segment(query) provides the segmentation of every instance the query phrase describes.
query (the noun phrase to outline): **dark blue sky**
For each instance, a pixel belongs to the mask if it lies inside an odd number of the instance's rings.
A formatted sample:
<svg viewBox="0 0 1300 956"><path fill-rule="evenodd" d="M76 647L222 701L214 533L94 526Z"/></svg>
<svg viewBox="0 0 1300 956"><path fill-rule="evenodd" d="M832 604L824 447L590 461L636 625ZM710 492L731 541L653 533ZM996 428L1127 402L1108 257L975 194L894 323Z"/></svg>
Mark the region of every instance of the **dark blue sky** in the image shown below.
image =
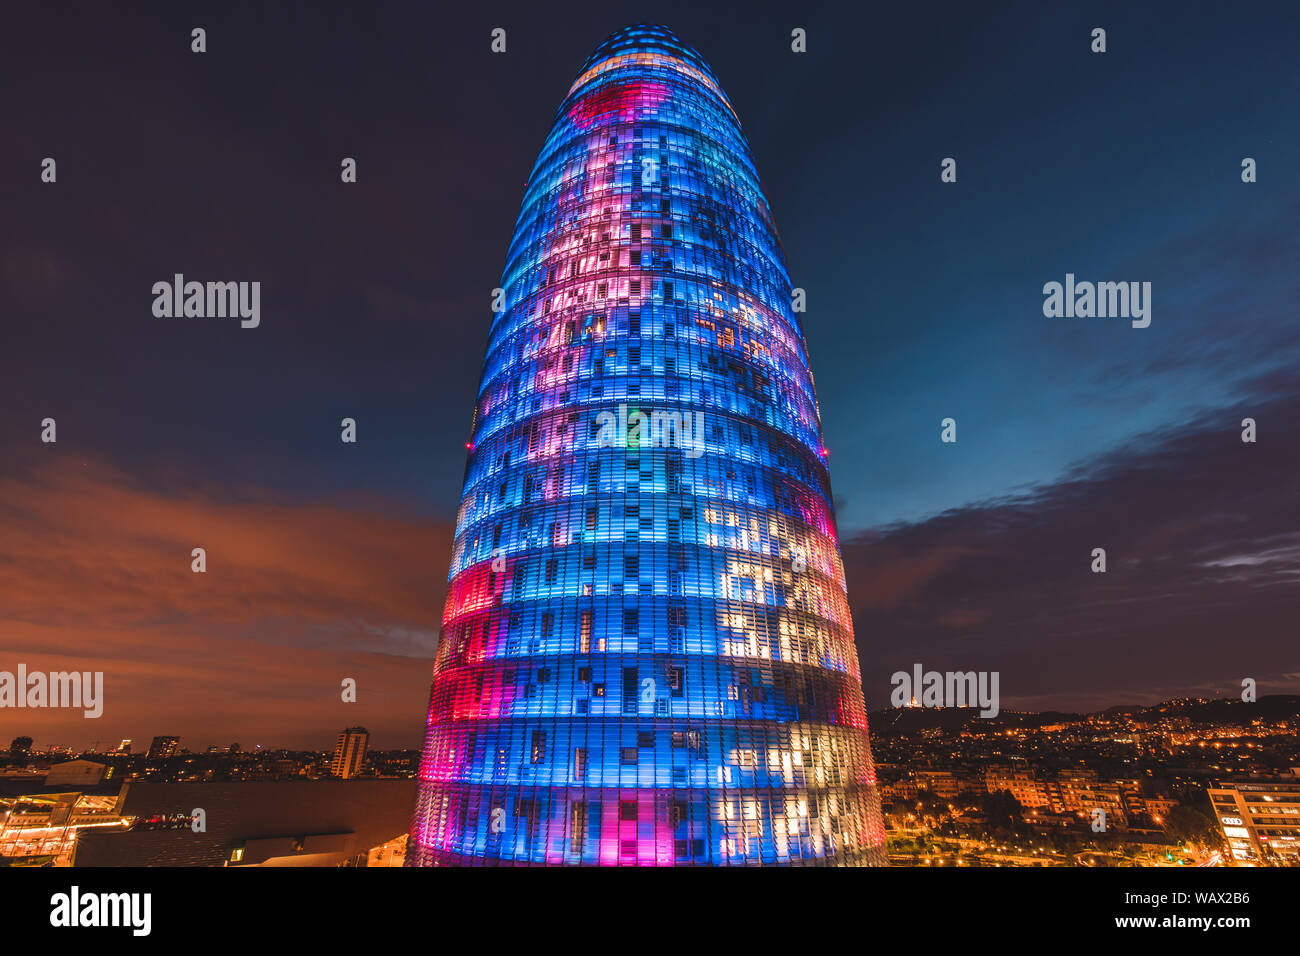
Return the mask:
<svg viewBox="0 0 1300 956"><path fill-rule="evenodd" d="M1096 611L1098 595L1034 573L1087 554L1102 529L1087 517L1107 513L1108 543L1165 575L1106 581L1144 608L1141 642L1123 611L1103 626L1119 647L1141 645L1130 680L1073 661L1020 692L1022 701L1076 706L1222 686L1252 668L1283 690L1296 684L1293 635L1300 526L1293 483L1300 372L1300 179L1300 15L1293 4L956 4L602 4L458 10L389 2L333 14L311 4L150 5L127 13L99 5L9 12L0 51L12 81L0 89L7 130L0 161L1 475L38 488L53 454L163 500L200 492L220 502L335 503L435 523L454 513L494 288L531 166L559 103L585 57L609 32L634 21L664 22L708 58L736 108L752 145L796 283L809 293L805 322L846 548L869 704L884 703L888 672L919 660L1013 667L1029 644L1076 641L1068 622ZM1190 653L1173 676L1174 621L1158 598L1189 582L1202 549L1228 543L1274 570L1241 593L1194 588L1225 614L1201 613L1204 647L1248 618L1258 659L1225 664ZM149 287L179 271L193 278L261 280L263 325L154 319ZM1120 319L1045 319L1041 287L1065 277L1152 282L1152 326L1136 330ZM429 550L429 612L379 627L387 634L435 633L447 552ZM1174 455L1198 481L1155 488L1134 478L1169 466ZM1261 454L1244 461L1236 437L1243 415L1260 416ZM992 554L1015 554L1018 593L1008 595ZM58 450L32 444L46 414L59 419ZM340 449L338 420L356 417L362 442ZM403 636L386 653L428 658L426 644ZM358 158L359 183L339 184L340 157ZM189 53L191 27L208 29L208 54ZM508 54L489 54L489 31L507 28ZM42 157L58 159L58 184L38 182ZM808 29L808 54L788 50L793 26ZM939 421L957 419L958 444L939 443ZM957 158L958 183L939 182L940 159ZM1259 182L1241 183L1240 160L1257 159ZM1090 31L1107 29L1108 53L1090 53Z"/></svg>
<svg viewBox="0 0 1300 956"><path fill-rule="evenodd" d="M1195 5L1135 14L1084 4L1067 13L1009 13L990 21L932 19L933 30L885 17L867 43L847 31L827 30L842 59L864 69L840 69L845 115L829 134L795 121L809 136L806 165L786 183L770 181L793 270L815 295L808 331L845 527L913 520L1028 485L1056 481L1071 465L1109 451L1137 435L1201 418L1250 393L1248 381L1278 367L1296 368L1297 179L1288 173L1300 156L1295 20L1195 12ZM1068 271L1082 279L1147 280L1153 284L1153 324L1141 330L1115 320L1045 319L1041 286ZM1108 28L1109 53L1094 56L1086 41L1092 24ZM947 415L958 419L958 446L938 443L938 422ZM958 183L940 185L937 162L947 155L958 159ZM1239 163L1254 156L1265 173L1255 185L1241 183ZM860 58L844 55L854 42L864 43ZM806 206L831 214L800 216Z"/></svg>
<svg viewBox="0 0 1300 956"><path fill-rule="evenodd" d="M654 11L709 57L744 120L786 247L793 278L809 292L807 328L845 530L914 519L1060 477L1068 467L1147 431L1196 419L1249 394L1243 383L1296 357L1297 166L1300 144L1296 17L1280 4L1250 12L1177 5L1012 6L1000 13L911 4L904 10L766 7L748 16L655 4ZM382 3L378 11L328 17L304 7L276 13L223 5L206 14L41 13L29 30L9 30L9 61L39 84L8 90L13 127L3 172L12 196L6 279L21 282L19 307L50 310L32 329L63 344L40 371L51 402L77 388L111 391L129 423L138 414L197 439L189 451L237 482L276 462L321 491L362 486L453 509L487 315L522 188L557 103L589 48L636 12L603 4L557 18L526 9L458 18ZM187 266L192 275L263 275L269 322L256 333L205 327L168 330L138 318L140 288ZM1153 326L1136 331L1114 321L1043 318L1041 285L1065 275L1153 282ZM361 420L370 444L363 465L336 473L333 420L347 410ZM35 153L61 161L57 196L29 175ZM196 57L180 39L192 21L208 24L210 53ZM357 189L335 189L339 155L361 160ZM137 429L96 429L106 451L134 445ZM485 55L489 23L508 27L507 55ZM809 30L809 54L788 52L789 24ZM176 360L176 340L202 352L206 371ZM74 270L34 294L41 264ZM1259 160L1260 182L1245 186L1238 174L1243 155ZM958 419L958 446L937 442L939 420ZM939 183L939 159L958 159L958 183ZM1108 53L1089 52L1091 26L1108 29ZM31 356L10 348L7 359L33 375Z"/></svg>

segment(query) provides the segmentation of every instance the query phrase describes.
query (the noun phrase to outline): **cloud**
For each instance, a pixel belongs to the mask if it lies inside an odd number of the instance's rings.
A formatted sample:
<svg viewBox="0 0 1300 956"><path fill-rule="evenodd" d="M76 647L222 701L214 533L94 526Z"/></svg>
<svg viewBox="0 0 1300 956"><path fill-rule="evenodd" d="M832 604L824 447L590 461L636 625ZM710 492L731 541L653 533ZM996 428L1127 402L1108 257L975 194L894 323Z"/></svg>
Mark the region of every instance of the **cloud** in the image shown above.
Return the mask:
<svg viewBox="0 0 1300 956"><path fill-rule="evenodd" d="M378 746L418 743L451 545L450 527L400 503L289 500L247 488L221 491L173 481L163 493L104 462L60 459L55 463L0 480L0 595L0 668L103 670L107 687L105 716L96 721L69 720L66 711L23 711L25 730L50 742L85 743L95 740L178 732L192 743L229 739L324 745L347 723L372 724ZM359 681L358 704L342 705L338 689L344 676ZM191 571L191 550L206 549L207 573ZM404 735L401 741L378 738L381 731Z"/></svg>
<svg viewBox="0 0 1300 956"><path fill-rule="evenodd" d="M1231 696L1244 676L1258 679L1262 693L1296 692L1294 618L1300 595L1300 396L1269 397L1241 408L1221 409L1194 424L1143 436L1117 451L1078 465L1061 481L1016 497L984 501L922 522L885 527L845 541L844 554L868 703L877 707L888 698L888 674L918 662L938 670L998 670L1005 706L1073 709L1157 700L1213 688ZM1239 421L1247 415L1257 419L1261 435L1255 445L1241 442ZM1107 551L1107 573L1091 573L1091 552L1099 546Z"/></svg>

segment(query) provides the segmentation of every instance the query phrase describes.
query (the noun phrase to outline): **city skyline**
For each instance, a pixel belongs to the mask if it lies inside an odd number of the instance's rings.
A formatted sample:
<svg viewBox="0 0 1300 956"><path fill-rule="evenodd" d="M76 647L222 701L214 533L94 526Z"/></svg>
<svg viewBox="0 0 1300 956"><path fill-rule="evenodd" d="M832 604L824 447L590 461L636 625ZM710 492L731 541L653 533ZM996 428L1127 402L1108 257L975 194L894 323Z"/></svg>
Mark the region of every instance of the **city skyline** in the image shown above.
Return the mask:
<svg viewBox="0 0 1300 956"><path fill-rule="evenodd" d="M1300 771L1296 743L1300 722L1300 695L1245 701L1178 700L1136 711L1079 716L1004 714L984 720L973 710L893 709L870 715L891 864L913 866L1147 866L1295 865L1300 844ZM352 783L342 780L328 752L175 753L159 758L117 752L89 760L22 754L0 752L0 857L64 866L147 865L152 861L184 866L240 865L401 865L420 761L419 751L369 751ZM322 812L353 815L364 806L368 836L346 842L316 832ZM196 842L189 832L192 808L201 794L204 807L221 806L222 830ZM267 840L268 827L286 835Z"/></svg>
<svg viewBox="0 0 1300 956"><path fill-rule="evenodd" d="M341 728L321 728L317 736L320 745L295 747L273 741L248 745L211 736L196 740L193 750L183 738L178 752L195 756L204 756L210 753L228 754L230 747L238 745L242 754L283 751L308 753L333 754ZM1215 698L1193 697L1171 698L1149 703L1114 704L1102 709L1091 711L1002 709L995 721L1044 716L1078 719L1102 717L1116 713L1135 712L1188 702L1244 704L1237 696ZM122 740L132 740L133 746L131 756L144 757L145 752L134 748L134 742L148 740L155 734L92 741L99 749L80 748L56 741L34 738L30 750L32 754L44 754L54 747L56 753L77 754L113 755ZM866 717L874 719L885 718L887 727L889 717L903 711L921 711L934 714L964 714L975 720L985 720L979 716L980 706L976 704L968 707L897 707L887 706L869 709ZM382 752L419 752L421 743L418 739L413 743L370 748ZM1270 694L1261 696L1260 701L1296 699L1298 695ZM10 740L31 735L19 731Z"/></svg>

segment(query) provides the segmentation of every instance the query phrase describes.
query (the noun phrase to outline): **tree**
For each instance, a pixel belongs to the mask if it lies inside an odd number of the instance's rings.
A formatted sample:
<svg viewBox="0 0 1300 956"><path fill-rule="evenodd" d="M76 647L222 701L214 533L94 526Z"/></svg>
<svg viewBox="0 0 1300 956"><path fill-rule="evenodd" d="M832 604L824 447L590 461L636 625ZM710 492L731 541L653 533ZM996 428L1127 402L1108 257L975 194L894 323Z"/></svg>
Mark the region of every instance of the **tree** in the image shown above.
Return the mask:
<svg viewBox="0 0 1300 956"><path fill-rule="evenodd" d="M1183 804L1175 806L1170 810L1165 821L1165 831L1170 836L1186 844L1196 844L1204 846L1217 846L1221 841L1220 831L1214 818L1195 806Z"/></svg>
<svg viewBox="0 0 1300 956"><path fill-rule="evenodd" d="M981 808L987 817L990 829L1000 831L1009 831L1014 832L1020 829L1023 823L1023 806L1011 792L1006 790L996 790L985 795L981 802Z"/></svg>

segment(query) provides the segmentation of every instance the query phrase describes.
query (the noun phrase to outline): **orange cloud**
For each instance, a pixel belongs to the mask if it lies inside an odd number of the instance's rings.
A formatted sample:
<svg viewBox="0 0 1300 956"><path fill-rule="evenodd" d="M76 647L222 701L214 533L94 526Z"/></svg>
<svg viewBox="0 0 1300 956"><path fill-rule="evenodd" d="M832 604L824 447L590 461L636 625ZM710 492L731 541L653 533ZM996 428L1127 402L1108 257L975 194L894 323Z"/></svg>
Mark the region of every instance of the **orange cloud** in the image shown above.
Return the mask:
<svg viewBox="0 0 1300 956"><path fill-rule="evenodd" d="M969 627L982 623L989 616L987 611L971 609L953 609L942 614L937 618L937 623L947 628L958 629Z"/></svg>
<svg viewBox="0 0 1300 956"><path fill-rule="evenodd" d="M845 555L850 597L855 607L886 610L895 608L915 598L927 584L942 573L961 557L975 553L973 549L956 545L945 545L934 548L920 555L906 556L897 553L881 556L879 547L870 547L864 555L856 542L850 542ZM868 554L870 559L862 561Z"/></svg>
<svg viewBox="0 0 1300 956"><path fill-rule="evenodd" d="M0 711L4 729L75 747L99 740L179 732L192 749L218 741L264 742L268 745L329 745L338 729L353 722L369 725L378 747L418 744L452 538L447 524L400 507L351 502L290 502L255 493L219 494L206 489L161 494L104 463L76 461L0 481L0 670L102 670L106 683L104 717L90 721L61 710ZM342 704L338 687L345 676L358 680L358 703ZM191 571L191 550L206 549L207 573ZM403 739L383 741L384 730Z"/></svg>

